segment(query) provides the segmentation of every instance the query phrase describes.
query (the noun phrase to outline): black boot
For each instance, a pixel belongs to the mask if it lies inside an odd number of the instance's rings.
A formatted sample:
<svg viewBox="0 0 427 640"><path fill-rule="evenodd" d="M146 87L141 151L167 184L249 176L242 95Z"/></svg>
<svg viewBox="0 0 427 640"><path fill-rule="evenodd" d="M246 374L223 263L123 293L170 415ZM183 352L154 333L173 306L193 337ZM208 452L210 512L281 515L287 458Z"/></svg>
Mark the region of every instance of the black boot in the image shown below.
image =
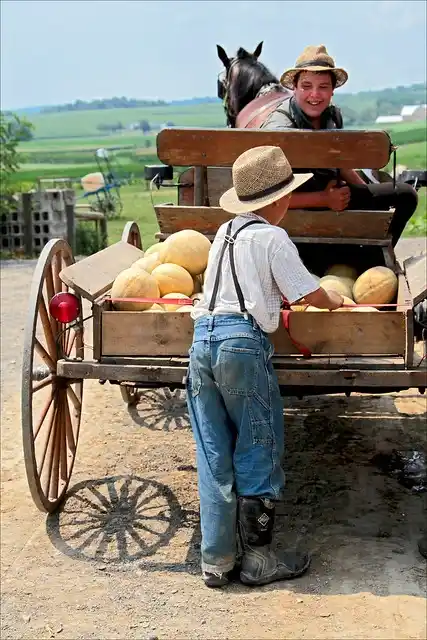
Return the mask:
<svg viewBox="0 0 427 640"><path fill-rule="evenodd" d="M290 579L300 576L308 569L311 559L307 554L292 552L282 552L279 558L271 549L275 512L275 506L273 501L267 498L251 497L239 497L238 502L238 530L243 550L240 577L241 582L248 585L265 585L277 580Z"/></svg>
<svg viewBox="0 0 427 640"><path fill-rule="evenodd" d="M420 553L423 557L427 559L427 532L418 542L418 548Z"/></svg>

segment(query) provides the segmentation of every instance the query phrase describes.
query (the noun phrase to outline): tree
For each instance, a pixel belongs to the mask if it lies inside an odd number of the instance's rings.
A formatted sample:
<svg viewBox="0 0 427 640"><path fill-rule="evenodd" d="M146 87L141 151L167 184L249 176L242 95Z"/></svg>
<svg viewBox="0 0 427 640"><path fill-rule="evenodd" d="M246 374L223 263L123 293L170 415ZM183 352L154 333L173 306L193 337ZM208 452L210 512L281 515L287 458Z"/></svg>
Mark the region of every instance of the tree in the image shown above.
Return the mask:
<svg viewBox="0 0 427 640"><path fill-rule="evenodd" d="M151 131L151 128L149 122L146 120L140 120L139 123L139 127L141 131L145 134Z"/></svg>
<svg viewBox="0 0 427 640"><path fill-rule="evenodd" d="M6 114L0 110L0 206L1 214L7 213L9 209L8 200L13 193L12 176L19 168L19 162L20 158L17 149L18 145L21 140L29 139L28 135L32 137L33 125L23 118L19 118L16 114L10 113Z"/></svg>

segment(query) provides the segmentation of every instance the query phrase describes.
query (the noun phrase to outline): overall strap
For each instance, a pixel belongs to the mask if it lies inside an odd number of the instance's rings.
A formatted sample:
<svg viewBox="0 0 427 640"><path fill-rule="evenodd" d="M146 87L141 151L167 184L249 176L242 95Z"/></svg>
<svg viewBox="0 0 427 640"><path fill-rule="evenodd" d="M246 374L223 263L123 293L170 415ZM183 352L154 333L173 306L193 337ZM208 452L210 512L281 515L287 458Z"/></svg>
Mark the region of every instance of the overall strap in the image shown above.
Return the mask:
<svg viewBox="0 0 427 640"><path fill-rule="evenodd" d="M230 221L227 228L219 259L215 281L209 308L210 313L214 310L219 287L223 259L227 245L229 246L230 262L230 266L234 284L240 307L240 312L245 313L246 311L243 294L239 284L235 267L234 254L234 243L237 236L243 229L255 224L265 224L260 220L251 220L243 225L232 235L230 235L233 221Z"/></svg>

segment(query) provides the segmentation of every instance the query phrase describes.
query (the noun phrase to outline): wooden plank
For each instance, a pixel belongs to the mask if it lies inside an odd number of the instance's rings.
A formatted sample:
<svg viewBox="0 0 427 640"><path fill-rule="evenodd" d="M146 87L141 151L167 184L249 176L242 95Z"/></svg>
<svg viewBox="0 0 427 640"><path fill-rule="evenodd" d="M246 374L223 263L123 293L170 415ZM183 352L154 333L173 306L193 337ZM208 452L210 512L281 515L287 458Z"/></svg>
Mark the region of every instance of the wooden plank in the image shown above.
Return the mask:
<svg viewBox="0 0 427 640"><path fill-rule="evenodd" d="M369 239L387 239L389 226L394 211L351 211L347 210L339 212L328 210L317 210L319 211L290 209L280 224L288 233L292 237L313 237L322 238L327 237ZM154 205L155 211L161 234L170 234L183 229L194 229L208 236L213 236L217 231L220 225L228 221L232 216L219 207L184 206L166 205Z"/></svg>
<svg viewBox="0 0 427 640"><path fill-rule="evenodd" d="M401 306L401 307L406 306L407 308L405 312L405 366L410 367L413 365L414 349L414 331L413 322L412 301L407 282L404 274L401 271L398 275L398 283L397 304Z"/></svg>
<svg viewBox="0 0 427 640"><path fill-rule="evenodd" d="M383 131L341 131L334 130L310 131L293 129L284 131L254 130L246 129L225 129L165 128L156 136L157 154L161 162L175 166L231 166L237 157L249 148L265 145L281 146L293 168L354 168L363 167L380 169L389 163L391 143L388 134Z"/></svg>
<svg viewBox="0 0 427 640"><path fill-rule="evenodd" d="M295 313L291 319L291 332L294 339L309 348L313 354L346 355L403 355L405 351L405 335L404 314L395 311L375 313ZM193 332L193 322L187 314L177 313L154 314L133 312L104 311L102 315L102 356L186 356L191 343ZM299 353L281 325L271 338L277 355L287 355Z"/></svg>
<svg viewBox="0 0 427 640"><path fill-rule="evenodd" d="M390 244L390 240L354 238L322 238L320 242L317 237L305 237L291 236L292 241L296 244L320 244L353 245L376 246L387 246ZM171 234L165 234L158 232L155 235L156 240L160 242L166 240ZM215 236L212 234L205 234L208 239L212 242Z"/></svg>
<svg viewBox="0 0 427 640"><path fill-rule="evenodd" d="M394 370L403 369L405 365L404 357L389 357L385 356L375 357L371 356L351 357L344 356L338 357L320 356L307 359L297 355L289 356L273 356L273 363L276 369L338 369L342 370L347 369L354 370L355 368L363 370ZM149 357L124 357L104 356L100 359L101 364L111 364L125 366L129 365L150 366L188 366L188 357L169 357L165 356Z"/></svg>
<svg viewBox="0 0 427 640"><path fill-rule="evenodd" d="M370 370L349 372L344 370L322 370L302 369L300 370L277 370L279 384L283 387L289 388L294 386L317 389L331 387L330 393L338 389L350 389L354 391L365 388L382 390L381 388L392 389L427 388L427 373L426 369L407 370L403 369L397 370L380 371ZM60 360L57 364L57 372L59 376L75 379L90 379L111 380L119 382L134 382L152 384L159 386L178 385L183 385L187 371L187 367L175 366L161 366L121 365L101 364L89 361L79 362Z"/></svg>
<svg viewBox="0 0 427 640"><path fill-rule="evenodd" d="M67 267L61 271L60 276L61 280L79 293L88 300L93 301L110 288L117 275L123 270L129 267L137 260L143 256L144 252L130 244L120 241L112 245Z"/></svg>
<svg viewBox="0 0 427 640"><path fill-rule="evenodd" d="M427 254L422 254L424 255L411 257L405 261L403 265L409 287L410 294L413 306L417 305L427 297Z"/></svg>
<svg viewBox="0 0 427 640"><path fill-rule="evenodd" d="M178 180L179 187L178 188L178 205L185 206L190 206L194 204L194 166L180 173Z"/></svg>

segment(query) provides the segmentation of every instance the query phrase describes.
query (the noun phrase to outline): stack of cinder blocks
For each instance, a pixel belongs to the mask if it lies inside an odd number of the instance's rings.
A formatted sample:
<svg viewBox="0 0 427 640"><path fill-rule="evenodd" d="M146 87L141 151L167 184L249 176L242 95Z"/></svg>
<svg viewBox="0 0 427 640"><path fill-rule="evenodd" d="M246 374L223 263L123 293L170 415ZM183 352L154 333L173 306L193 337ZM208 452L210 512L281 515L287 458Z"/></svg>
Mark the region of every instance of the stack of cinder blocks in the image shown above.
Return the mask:
<svg viewBox="0 0 427 640"><path fill-rule="evenodd" d="M18 202L11 204L10 211L2 216L0 229L1 235L1 246L3 251L30 256L38 255L46 244L53 238L65 238L73 248L74 242L74 216L75 194L73 189L50 189L43 191L35 191L19 194Z"/></svg>

